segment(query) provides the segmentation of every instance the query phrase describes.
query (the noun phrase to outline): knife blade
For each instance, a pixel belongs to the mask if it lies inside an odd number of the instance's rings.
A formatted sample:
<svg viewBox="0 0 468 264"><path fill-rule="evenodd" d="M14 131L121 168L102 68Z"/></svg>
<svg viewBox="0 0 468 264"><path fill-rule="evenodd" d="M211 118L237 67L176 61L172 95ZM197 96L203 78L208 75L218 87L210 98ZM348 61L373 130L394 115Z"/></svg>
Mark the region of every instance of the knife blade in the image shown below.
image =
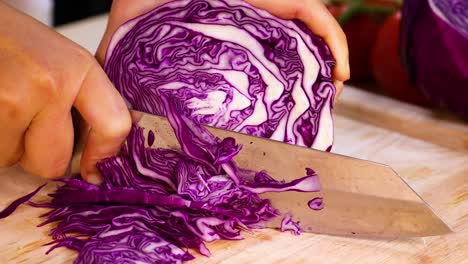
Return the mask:
<svg viewBox="0 0 468 264"><path fill-rule="evenodd" d="M262 198L270 199L274 208L278 209L283 214L290 213L295 221L299 221L302 229L307 232L332 235L379 238L391 238L420 237L446 234L452 232L450 228L430 207L393 169L386 165L285 143L235 132L209 127L205 127L212 133L220 138L231 137L235 138L238 143L243 145L241 152L234 159L239 166L246 169L258 171L265 170L275 179L289 181L305 176L305 168L310 167L318 174L322 188L320 193L283 192L261 194ZM166 118L132 110L133 114L140 117L138 125L146 129L153 130L156 136L154 147L180 149L172 128ZM318 211L312 210L307 205L308 201L319 196L324 198L324 208ZM278 228L282 217L277 217L274 221L268 222L268 227Z"/></svg>
<svg viewBox="0 0 468 264"><path fill-rule="evenodd" d="M234 137L238 144L242 144L242 150L234 159L239 167L255 171L266 170L274 179L289 181L305 176L305 168L312 168L319 176L321 189L319 193L286 192L261 194L261 198L270 199L273 207L279 210L282 215L267 223L267 227L279 228L283 217L287 214L291 214L294 221L299 221L303 231L320 234L366 238L391 239L432 236L447 234L453 232L450 228L414 190L389 166L382 164L294 145L226 130L205 126L212 133L219 138ZM153 130L156 137L153 148L167 148L181 150L167 118L131 110L133 118L137 120L137 125L147 130ZM308 202L315 197L323 197L325 207L317 212L308 207ZM70 170L78 172L80 155L75 155Z"/></svg>

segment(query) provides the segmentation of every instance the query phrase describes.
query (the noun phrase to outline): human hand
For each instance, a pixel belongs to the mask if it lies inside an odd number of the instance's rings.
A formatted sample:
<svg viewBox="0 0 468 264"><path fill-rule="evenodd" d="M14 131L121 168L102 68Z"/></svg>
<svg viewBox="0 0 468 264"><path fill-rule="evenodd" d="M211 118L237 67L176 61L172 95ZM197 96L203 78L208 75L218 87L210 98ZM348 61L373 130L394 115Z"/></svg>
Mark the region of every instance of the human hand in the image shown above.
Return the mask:
<svg viewBox="0 0 468 264"><path fill-rule="evenodd" d="M290 1L280 0L244 0L254 6L266 10L272 14L284 19L298 19L305 23L314 33L324 38L330 49L336 61L336 66L333 73L334 83L337 90L335 99L339 96L343 88L344 81L349 80L350 74L348 56L348 48L345 34L338 23L325 6L320 0L294 0ZM131 19L147 12L158 6L171 1L169 0L114 0L110 14L108 25L105 33L97 51L96 57L102 65L104 62L106 50L112 36L119 26Z"/></svg>
<svg viewBox="0 0 468 264"><path fill-rule="evenodd" d="M344 82L350 78L348 51L346 36L339 24L321 0L244 0L257 8L263 9L274 15L284 19L298 19L308 26L313 33L322 37L329 47L336 61L336 65L333 72L334 83L336 88L336 93L335 100L340 96L344 86Z"/></svg>
<svg viewBox="0 0 468 264"><path fill-rule="evenodd" d="M95 165L97 161L116 153L125 139L131 127L131 119L124 101L93 56L74 43L35 20L0 2L0 159L0 167L7 167L19 162L27 172L49 178L59 177L67 170L72 154L74 136L71 113L72 106L76 108L90 127L84 147L80 170L84 179L92 183L100 183L99 174Z"/></svg>

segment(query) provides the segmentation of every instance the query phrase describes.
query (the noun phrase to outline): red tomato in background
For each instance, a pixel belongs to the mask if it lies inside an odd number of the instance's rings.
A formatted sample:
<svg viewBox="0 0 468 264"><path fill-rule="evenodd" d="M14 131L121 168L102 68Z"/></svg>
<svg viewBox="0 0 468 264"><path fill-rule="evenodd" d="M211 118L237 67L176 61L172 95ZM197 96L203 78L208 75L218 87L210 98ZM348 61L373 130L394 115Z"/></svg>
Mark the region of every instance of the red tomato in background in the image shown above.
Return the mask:
<svg viewBox="0 0 468 264"><path fill-rule="evenodd" d="M399 48L399 37L401 16L401 12L399 10L386 19L385 23L381 27L378 32L374 46L372 50L372 55L371 62L373 75L378 85L379 89L389 96L411 103L423 106L429 106L428 102L425 98L416 88L411 85L406 73L400 61Z"/></svg>
<svg viewBox="0 0 468 264"><path fill-rule="evenodd" d="M387 15L378 12L368 11L366 12L357 12L342 26L347 38L349 51L350 73L352 81L368 81L373 80L370 59L371 61L371 51L375 41L379 28L383 23ZM329 5L328 8L332 15L337 19L345 13L349 12L351 5L346 3ZM370 0L362 2L362 6L368 4L384 7L393 7L394 5L392 1L388 0Z"/></svg>
<svg viewBox="0 0 468 264"><path fill-rule="evenodd" d="M370 50L372 49L380 24L373 19L366 15L356 15L342 27L347 37L349 52L349 59L351 80L356 81L364 81L373 80L372 75L370 61ZM336 18L347 10L347 6L333 6L328 9Z"/></svg>

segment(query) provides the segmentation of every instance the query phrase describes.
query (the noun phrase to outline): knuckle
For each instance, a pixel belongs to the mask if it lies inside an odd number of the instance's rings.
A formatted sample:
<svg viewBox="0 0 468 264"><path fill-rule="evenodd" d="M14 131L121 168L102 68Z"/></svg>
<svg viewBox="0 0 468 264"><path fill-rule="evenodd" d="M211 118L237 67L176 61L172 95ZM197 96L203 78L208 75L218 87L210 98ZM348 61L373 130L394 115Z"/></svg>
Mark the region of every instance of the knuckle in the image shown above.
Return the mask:
<svg viewBox="0 0 468 264"><path fill-rule="evenodd" d="M59 99L61 96L61 89L59 89L59 84L58 86L57 82L50 72L45 71L45 73L38 76L37 80L38 86L40 90L41 95L45 97L46 100L52 100Z"/></svg>
<svg viewBox="0 0 468 264"><path fill-rule="evenodd" d="M74 86L73 80L76 80L70 76L77 76L77 73L87 68L95 62L94 58L90 52L77 45L71 45L68 52L69 56L67 60L69 63L70 67L66 66L62 69L57 71L57 69L48 67L43 67L43 72L40 76L38 81L42 95L46 97L48 100L55 101L63 100L67 91L63 88L71 85ZM68 62L62 62L65 64Z"/></svg>
<svg viewBox="0 0 468 264"><path fill-rule="evenodd" d="M0 66L2 70L0 73L0 107L4 116L17 117L20 113L24 113L26 109L40 105L49 100L51 96L56 96L59 91L52 73L45 65L36 59L26 54L20 54L14 51L7 51L8 54L0 55Z"/></svg>
<svg viewBox="0 0 468 264"><path fill-rule="evenodd" d="M80 46L76 45L75 45L72 47L74 56L78 59L84 60L86 62L90 62L94 61L93 56L89 51L85 49Z"/></svg>
<svg viewBox="0 0 468 264"><path fill-rule="evenodd" d="M24 112L24 108L23 105L26 99L24 95L20 93L11 93L7 91L5 92L0 93L0 107L1 111L0 111L2 118L6 121L4 122L9 122L13 120L17 120L21 117Z"/></svg>
<svg viewBox="0 0 468 264"><path fill-rule="evenodd" d="M131 119L127 109L123 109L127 112L124 114L118 114L119 118L117 118L106 124L103 133L107 138L116 139L121 139L126 137L130 131L131 127Z"/></svg>
<svg viewBox="0 0 468 264"><path fill-rule="evenodd" d="M93 55L87 50L77 45L75 45L71 47L70 57L71 56L70 60L77 63L76 64L76 65L80 65L82 66L89 67L97 63Z"/></svg>
<svg viewBox="0 0 468 264"><path fill-rule="evenodd" d="M24 103L27 102L27 94L18 89L18 90L14 89L14 85L9 81L4 81L0 77L0 83L3 83L0 87L0 118L5 122L10 122L15 120L19 120L22 115L25 111Z"/></svg>

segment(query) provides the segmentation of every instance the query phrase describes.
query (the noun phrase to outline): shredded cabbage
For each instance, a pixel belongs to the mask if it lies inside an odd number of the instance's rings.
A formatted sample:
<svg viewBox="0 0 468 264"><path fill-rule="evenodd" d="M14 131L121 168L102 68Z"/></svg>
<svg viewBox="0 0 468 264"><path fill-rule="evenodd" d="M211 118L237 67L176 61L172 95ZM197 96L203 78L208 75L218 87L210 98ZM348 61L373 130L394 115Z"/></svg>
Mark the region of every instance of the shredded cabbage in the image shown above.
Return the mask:
<svg viewBox="0 0 468 264"><path fill-rule="evenodd" d="M182 151L145 147L144 128L134 125L125 144L118 155L99 162L97 166L103 177L103 183L98 186L83 181L79 175L73 178L59 180L64 184L51 194L52 200L44 204L29 203L36 207L47 207L51 210L41 216L46 218L42 225L57 223L50 233L53 240L51 250L58 247L66 247L80 252L74 263L181 263L194 258L187 249L191 248L206 256L211 254L204 243L222 239L236 240L242 239L241 230L255 228L281 214L271 206L270 201L259 197L258 193L283 191L316 192L320 190L317 173L307 167L305 176L290 182L278 181L269 176L266 171L254 172L239 168L232 159L242 150L233 138L218 139L192 120L181 115L181 104L171 97L164 99L169 121L179 141ZM292 230L297 236L301 230L299 223L292 220L288 214L282 221L281 231ZM12 213L18 205L28 200L40 190L42 186L30 194L19 199L0 214L3 218ZM156 140L153 133L148 132L148 140Z"/></svg>

